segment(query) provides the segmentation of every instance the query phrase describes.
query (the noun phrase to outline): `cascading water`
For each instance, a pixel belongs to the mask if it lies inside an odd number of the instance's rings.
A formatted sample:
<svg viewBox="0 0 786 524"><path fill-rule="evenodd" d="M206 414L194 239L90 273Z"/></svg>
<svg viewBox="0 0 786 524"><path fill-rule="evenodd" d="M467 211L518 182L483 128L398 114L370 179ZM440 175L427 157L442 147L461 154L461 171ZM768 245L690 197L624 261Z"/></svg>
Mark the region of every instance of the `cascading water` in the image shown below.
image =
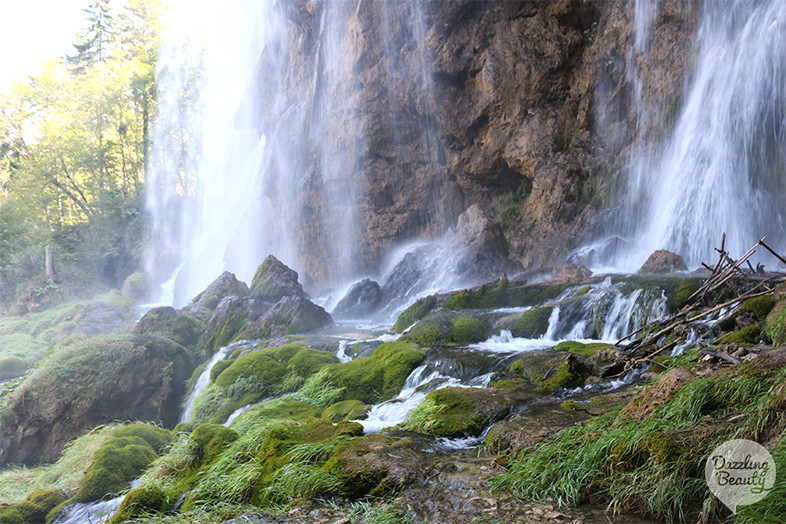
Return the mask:
<svg viewBox="0 0 786 524"><path fill-rule="evenodd" d="M424 44L425 25L423 6L418 2L403 4L384 2L315 2L297 6L273 0L232 2L230 7L190 2L172 7L173 23L160 56L158 111L148 197L156 244L148 257L148 270L163 283L180 265L174 303L181 306L224 270L234 272L241 280L250 281L256 267L267 254L273 254L317 285L336 284L350 279L378 263L371 251L359 238L365 224L360 210L376 209L367 192L378 157L406 172L403 162L429 164L434 186L440 188L439 148L434 139L432 82L428 52ZM412 110L395 112L391 105L365 99L368 92L401 93L405 82L415 98ZM380 50L385 61L372 87L360 85L354 71L359 61ZM419 151L404 151L402 139L420 135ZM413 224L399 233L417 235L426 224ZM370 129L385 137L384 143L371 143ZM442 215L441 204L434 202L433 213ZM292 25L293 18L314 24ZM362 155L370 156L363 166L358 158Z"/></svg>
<svg viewBox="0 0 786 524"><path fill-rule="evenodd" d="M765 234L777 246L786 242L786 224L783 219L783 203L786 198L786 65L782 59L786 43L786 4L778 0L759 2L703 2L700 27L695 45L695 63L673 133L660 149L641 143L630 170L628 194L631 201L623 207L617 234L632 241L610 263L620 270L635 271L655 249L666 249L681 254L692 268L713 258L723 232L727 234L726 250L740 255Z"/></svg>

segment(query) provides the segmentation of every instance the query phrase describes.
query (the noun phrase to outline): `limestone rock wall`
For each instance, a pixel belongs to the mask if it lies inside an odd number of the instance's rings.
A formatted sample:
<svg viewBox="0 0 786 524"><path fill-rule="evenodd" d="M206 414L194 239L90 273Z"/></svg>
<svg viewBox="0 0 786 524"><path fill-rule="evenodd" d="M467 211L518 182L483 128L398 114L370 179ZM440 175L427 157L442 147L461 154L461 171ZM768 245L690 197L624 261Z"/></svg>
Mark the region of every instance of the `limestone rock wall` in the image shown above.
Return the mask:
<svg viewBox="0 0 786 524"><path fill-rule="evenodd" d="M281 143L297 144L296 153L274 161L274 173L282 179L277 187L293 187L300 199L287 211L305 275L315 283L329 283L346 273L377 272L386 247L397 241L438 234L454 226L458 214L477 203L502 226L511 255L526 267L556 262L603 223L603 216L623 195L618 191L630 150L640 140L657 141L673 122L689 65L699 7L689 0L662 0L649 25L647 50L635 49L635 15L632 0L401 2L370 0L354 2L315 2L307 0L281 3L286 30L260 57L257 86L248 94L259 99L258 128L275 130ZM325 264L330 259L343 260L342 264ZM274 71L278 82L269 82Z"/></svg>

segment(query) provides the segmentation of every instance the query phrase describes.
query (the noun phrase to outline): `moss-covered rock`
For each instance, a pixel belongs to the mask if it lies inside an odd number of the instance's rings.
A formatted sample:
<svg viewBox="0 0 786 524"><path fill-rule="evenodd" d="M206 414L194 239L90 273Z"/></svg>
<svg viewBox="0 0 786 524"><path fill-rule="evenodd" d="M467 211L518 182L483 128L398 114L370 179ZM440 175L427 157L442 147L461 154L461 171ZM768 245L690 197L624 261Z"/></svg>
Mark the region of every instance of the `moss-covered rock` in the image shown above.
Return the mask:
<svg viewBox="0 0 786 524"><path fill-rule="evenodd" d="M58 489L53 488L51 489L38 489L28 494L24 500L41 507L45 511L44 516L55 507L63 503L66 499L62 492Z"/></svg>
<svg viewBox="0 0 786 524"><path fill-rule="evenodd" d="M410 412L406 422L402 426L407 429L439 437L455 438L480 435L485 428L509 415L515 406L532 398L532 392L520 390L503 390L491 388L459 388L449 387L431 391L422 404Z"/></svg>
<svg viewBox="0 0 786 524"><path fill-rule="evenodd" d="M173 432L161 427L143 423L133 423L117 429L113 433L113 437L139 437L148 443L157 454L161 454L164 449L171 444L174 439Z"/></svg>
<svg viewBox="0 0 786 524"><path fill-rule="evenodd" d="M250 297L272 303L276 302L283 297L306 297L302 287L298 281L298 274L273 256L269 255L256 270L249 292Z"/></svg>
<svg viewBox="0 0 786 524"><path fill-rule="evenodd" d="M513 307L525 307L538 305L557 298L570 286L567 282L559 283L552 283L547 282L543 283L524 285L508 288L508 306Z"/></svg>
<svg viewBox="0 0 786 524"><path fill-rule="evenodd" d="M675 306L677 310L681 309L688 304L688 299L700 288L702 281L698 278L688 278L680 281L677 288L675 302Z"/></svg>
<svg viewBox="0 0 786 524"><path fill-rule="evenodd" d="M125 278L121 288L122 294L138 301L142 301L154 299L157 295L161 293L161 286L157 284L151 276L142 272L135 272Z"/></svg>
<svg viewBox="0 0 786 524"><path fill-rule="evenodd" d="M756 344L761 337L762 333L761 329L759 325L749 326L723 336L720 340L721 343L752 344Z"/></svg>
<svg viewBox="0 0 786 524"><path fill-rule="evenodd" d="M564 351L584 357L591 357L595 355L599 352L613 347L613 345L605 343L584 343L573 341L562 341L553 348L558 351Z"/></svg>
<svg viewBox="0 0 786 524"><path fill-rule="evenodd" d="M76 502L88 502L98 500L108 494L115 494L128 487L129 482L134 479L146 469L157 457L156 453L144 439L134 436L129 437L113 437L100 446L96 452L92 463L89 467L79 489L72 500Z"/></svg>
<svg viewBox="0 0 786 524"><path fill-rule="evenodd" d="M153 485L144 485L132 490L126 494L116 513L108 522L111 524L118 524L149 513L156 513L165 511L170 506L168 498L166 494L160 487Z"/></svg>
<svg viewBox="0 0 786 524"><path fill-rule="evenodd" d="M189 437L188 446L189 454L192 458L192 465L197 465L208 464L218 457L225 448L239 437L238 433L230 429L218 424L202 424L195 428Z"/></svg>
<svg viewBox="0 0 786 524"><path fill-rule="evenodd" d="M511 326L510 329L511 333L514 337L518 337L534 339L542 336L548 331L549 320L553 308L549 307L539 307L525 311Z"/></svg>
<svg viewBox="0 0 786 524"><path fill-rule="evenodd" d="M322 413L322 417L327 419L335 423L347 420L361 419L365 417L370 407L369 405L357 400L346 400L334 404L326 408Z"/></svg>
<svg viewBox="0 0 786 524"><path fill-rule="evenodd" d="M334 353L328 351L324 351L307 348L302 348L288 360L287 367L288 371L300 377L305 378L315 373L328 364L337 364L339 360Z"/></svg>
<svg viewBox="0 0 786 524"><path fill-rule="evenodd" d="M449 309L459 310L474 309L494 309L504 307L508 304L508 289L509 283L508 278L504 276L496 282L485 284L477 288L459 291L451 294L445 302L443 306Z"/></svg>
<svg viewBox="0 0 786 524"><path fill-rule="evenodd" d="M419 322L405 335L400 339L423 346L432 346L457 345L464 346L486 340L491 332L491 325L485 319L466 314L458 315L445 312L440 312Z"/></svg>
<svg viewBox="0 0 786 524"><path fill-rule="evenodd" d="M489 323L483 319L472 316L465 315L459 317L454 321L452 330L449 335L450 342L462 346L480 342L487 339L491 331L491 327Z"/></svg>
<svg viewBox="0 0 786 524"><path fill-rule="evenodd" d="M560 388L573 388L583 386L585 378L590 375L591 370L576 357L570 354L553 374L547 377L540 385L540 390L546 392L552 392Z"/></svg>
<svg viewBox="0 0 786 524"><path fill-rule="evenodd" d="M372 404L393 397L399 393L409 375L425 358L425 353L402 341L382 343L370 356L358 358L346 363L327 366L326 369L332 383L345 389L344 398L350 400L358 400L368 404Z"/></svg>
<svg viewBox="0 0 786 524"><path fill-rule="evenodd" d="M196 319L171 307L158 307L147 312L134 328L135 334L153 334L170 339L179 344L192 349L196 347L200 338L205 330L205 325Z"/></svg>
<svg viewBox="0 0 786 524"><path fill-rule="evenodd" d="M234 361L232 358L227 360L221 360L217 362L213 366L210 371L210 383L215 382L218 376L231 365Z"/></svg>
<svg viewBox="0 0 786 524"><path fill-rule="evenodd" d="M9 356L11 357L6 357L0 358L0 382L10 380L22 376L26 372L27 366L24 360L18 357Z"/></svg>
<svg viewBox="0 0 786 524"><path fill-rule="evenodd" d="M427 297L419 299L402 312L398 317L392 328L395 332L400 333L418 321L422 319L432 311L436 307L437 301L435 296L432 295Z"/></svg>
<svg viewBox="0 0 786 524"><path fill-rule="evenodd" d="M186 313L203 322L207 322L215 309L224 298L232 296L243 297L247 296L249 291L248 286L244 283L238 280L235 275L229 272L224 272L215 280L202 292L193 299L187 306L183 308L183 312Z"/></svg>
<svg viewBox="0 0 786 524"><path fill-rule="evenodd" d="M761 321L765 320L774 307L776 303L775 299L769 295L763 295L763 296L751 298L743 302L741 309L746 312L752 315L757 321Z"/></svg>

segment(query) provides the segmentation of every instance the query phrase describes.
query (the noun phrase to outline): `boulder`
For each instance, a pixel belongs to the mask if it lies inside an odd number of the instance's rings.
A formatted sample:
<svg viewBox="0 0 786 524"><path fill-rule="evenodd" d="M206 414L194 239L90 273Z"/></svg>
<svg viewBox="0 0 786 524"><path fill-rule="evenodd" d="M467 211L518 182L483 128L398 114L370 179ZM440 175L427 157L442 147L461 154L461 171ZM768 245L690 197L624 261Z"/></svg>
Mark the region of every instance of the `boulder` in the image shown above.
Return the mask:
<svg viewBox="0 0 786 524"><path fill-rule="evenodd" d="M456 263L455 271L462 280L474 283L486 282L499 277L504 274L515 274L523 270L521 264L509 258L507 242L500 226L489 218L477 204L473 204L458 217L457 225L451 242L455 249L460 253Z"/></svg>
<svg viewBox="0 0 786 524"><path fill-rule="evenodd" d="M278 336L285 334L303 333L326 325L332 322L332 317L323 309L305 298L296 296L285 296L273 305L248 297L228 297L221 301L207 325L203 338L204 345L211 351L240 339L258 339Z"/></svg>
<svg viewBox="0 0 786 524"><path fill-rule="evenodd" d="M54 461L68 442L97 426L117 420L136 420L149 421L171 427L177 423L181 403L186 393L186 384L195 367L194 357L188 349L168 339L150 335L131 337L73 337L33 371L22 385L8 396L0 424L0 464L35 464L41 461Z"/></svg>
<svg viewBox="0 0 786 524"><path fill-rule="evenodd" d="M558 268L554 268L552 272L552 280L579 280L592 276L592 271L585 266L568 263Z"/></svg>
<svg viewBox="0 0 786 524"><path fill-rule="evenodd" d="M204 323L182 311L167 306L150 309L134 327L133 332L138 335L153 334L167 338L179 344L192 349L196 348L199 340L205 329Z"/></svg>
<svg viewBox="0 0 786 524"><path fill-rule="evenodd" d="M305 298L307 296L298 280L298 273L287 266L270 254L258 268L254 276L249 293L249 297L259 300L274 303L283 297L293 296Z"/></svg>
<svg viewBox="0 0 786 524"><path fill-rule="evenodd" d="M672 273L680 271L686 271L688 268L684 260L680 255L664 250L657 250L650 255L638 272L642 274L661 274Z"/></svg>
<svg viewBox="0 0 786 524"><path fill-rule="evenodd" d="M369 279L363 279L353 285L332 311L332 315L338 318L362 318L367 317L378 310L382 302L382 292L378 283Z"/></svg>
<svg viewBox="0 0 786 524"><path fill-rule="evenodd" d="M151 276L142 272L135 272L128 276L124 281L121 288L122 294L138 301L153 300L157 299L161 292L161 286L155 282Z"/></svg>
<svg viewBox="0 0 786 524"><path fill-rule="evenodd" d="M215 280L201 293L194 298L188 305L183 308L184 312L203 322L207 322L220 301L227 296L234 296L243 297L249 295L249 290L247 285L236 278L235 275L229 272L224 272Z"/></svg>

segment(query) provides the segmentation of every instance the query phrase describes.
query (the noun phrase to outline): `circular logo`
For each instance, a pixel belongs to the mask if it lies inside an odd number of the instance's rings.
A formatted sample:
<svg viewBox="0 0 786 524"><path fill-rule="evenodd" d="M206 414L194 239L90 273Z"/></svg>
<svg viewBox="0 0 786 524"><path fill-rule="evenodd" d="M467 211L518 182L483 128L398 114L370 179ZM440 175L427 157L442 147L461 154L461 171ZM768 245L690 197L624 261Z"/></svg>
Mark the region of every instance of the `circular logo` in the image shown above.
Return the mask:
<svg viewBox="0 0 786 524"><path fill-rule="evenodd" d="M705 477L709 487L716 497L721 501L735 514L738 507L755 503L765 497L776 481L776 470L774 461L770 453L762 446L754 441L741 439L727 441L720 445L711 453L706 462L705 469Z"/></svg>

